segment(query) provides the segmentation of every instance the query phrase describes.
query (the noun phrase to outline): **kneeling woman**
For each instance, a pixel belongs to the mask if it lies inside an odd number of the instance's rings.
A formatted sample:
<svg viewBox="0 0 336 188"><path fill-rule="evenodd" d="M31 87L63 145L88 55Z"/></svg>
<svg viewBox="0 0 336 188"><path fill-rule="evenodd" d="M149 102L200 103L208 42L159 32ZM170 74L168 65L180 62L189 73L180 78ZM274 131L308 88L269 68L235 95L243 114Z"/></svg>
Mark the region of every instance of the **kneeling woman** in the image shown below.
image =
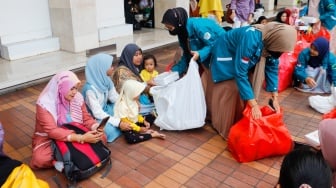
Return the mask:
<svg viewBox="0 0 336 188"><path fill-rule="evenodd" d="M329 51L329 41L321 36L313 41L310 47L305 49L300 52L298 59L297 65L296 65L293 78L294 78L294 86L299 90L303 92L320 93L331 93L331 83L335 86L336 80L336 59L334 55Z"/></svg>

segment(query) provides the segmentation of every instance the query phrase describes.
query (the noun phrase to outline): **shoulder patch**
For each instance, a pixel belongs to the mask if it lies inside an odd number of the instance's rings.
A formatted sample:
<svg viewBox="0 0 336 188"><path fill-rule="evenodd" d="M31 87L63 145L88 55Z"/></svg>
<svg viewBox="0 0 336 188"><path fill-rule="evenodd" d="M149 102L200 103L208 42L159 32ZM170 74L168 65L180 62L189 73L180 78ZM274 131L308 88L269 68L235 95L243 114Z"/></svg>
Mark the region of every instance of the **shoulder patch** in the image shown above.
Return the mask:
<svg viewBox="0 0 336 188"><path fill-rule="evenodd" d="M211 38L211 34L208 32L204 33L204 36L203 37L205 40L209 40Z"/></svg>

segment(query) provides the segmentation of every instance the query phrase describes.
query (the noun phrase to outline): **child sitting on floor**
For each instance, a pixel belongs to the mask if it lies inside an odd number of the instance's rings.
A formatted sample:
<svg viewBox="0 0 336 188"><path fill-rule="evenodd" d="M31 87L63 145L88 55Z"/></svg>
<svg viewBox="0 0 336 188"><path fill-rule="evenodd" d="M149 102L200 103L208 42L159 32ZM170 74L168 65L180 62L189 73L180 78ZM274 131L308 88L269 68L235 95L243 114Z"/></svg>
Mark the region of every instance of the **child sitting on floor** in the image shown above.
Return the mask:
<svg viewBox="0 0 336 188"><path fill-rule="evenodd" d="M126 80L123 85L121 91L114 108L114 112L115 116L121 119L121 121L125 121L132 124L132 129L123 131L126 141L130 144L132 144L148 140L152 138L158 138L165 139L165 135L158 132L150 129L150 123L143 118L143 116L139 115L139 99L140 95L144 90L146 86L144 84L134 80Z"/></svg>

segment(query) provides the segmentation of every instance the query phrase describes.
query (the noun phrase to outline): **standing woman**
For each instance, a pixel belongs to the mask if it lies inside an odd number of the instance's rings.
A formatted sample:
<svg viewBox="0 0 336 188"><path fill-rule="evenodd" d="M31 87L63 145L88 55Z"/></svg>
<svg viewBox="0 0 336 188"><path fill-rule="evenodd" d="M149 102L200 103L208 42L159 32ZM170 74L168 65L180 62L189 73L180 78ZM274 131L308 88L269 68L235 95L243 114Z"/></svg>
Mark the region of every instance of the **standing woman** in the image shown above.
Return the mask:
<svg viewBox="0 0 336 188"><path fill-rule="evenodd" d="M220 131L221 135L225 138L227 137L230 127L239 119L238 116L241 116L243 109L239 105L241 100L245 101L252 109L252 117L256 119L260 118L262 114L258 105L257 101L262 84L265 76L266 84L266 89L272 98L276 112L280 113L280 106L277 98L278 82L278 59L283 52L288 52L293 50L296 42L296 32L295 27L275 22L271 22L264 25L260 24L234 29L222 35L216 42L213 49L212 58L209 75L207 77L208 83L206 91L206 96L208 107L211 112L211 116L214 127ZM249 74L253 72L253 78L250 83Z"/></svg>
<svg viewBox="0 0 336 188"><path fill-rule="evenodd" d="M255 0L231 0L230 7L231 10L232 8L232 13L230 16L230 18L236 22L238 21L239 24L236 24L240 27L248 25L252 22L255 8Z"/></svg>
<svg viewBox="0 0 336 188"><path fill-rule="evenodd" d="M171 35L177 35L180 47L182 48L183 53L181 59L172 67L171 71L176 71L182 76L185 72L191 58L201 63L208 62L210 61L210 57L211 49L215 42L218 37L225 32L223 28L219 26L216 22L210 19L204 18L189 18L185 9L179 7L177 8L168 9L164 14L161 23L163 23L168 30Z"/></svg>
<svg viewBox="0 0 336 188"><path fill-rule="evenodd" d="M35 131L32 140L32 158L30 162L30 166L35 169L40 168L49 168L53 166L53 151L51 147L52 138L54 140L83 143L83 142L94 143L101 141L103 137L103 133L96 130L99 124L94 120L87 110L85 104L83 97L78 91L80 85L80 81L74 73L70 71L64 71L53 76L38 98L36 105L36 118ZM75 134L73 130L62 129L60 126L67 123L71 123L72 122L79 123L92 130L82 134Z"/></svg>
<svg viewBox="0 0 336 188"><path fill-rule="evenodd" d="M320 17L319 16L320 21L322 24L324 26L329 30L330 34L330 51L335 54L336 54L336 26L335 28L336 22L336 4L335 0L320 0L318 7L318 10Z"/></svg>
<svg viewBox="0 0 336 188"><path fill-rule="evenodd" d="M107 142L112 142L121 135L121 131L118 129L127 129L129 125L125 122L121 122L119 118L114 117L114 113L113 109L116 101L119 96L110 78L108 77L112 75L114 69L112 66L113 58L111 55L105 54L100 53L90 57L85 68L85 72L86 82L83 88L82 92L87 106L92 115L99 121L108 116L110 117L104 131L107 137Z"/></svg>

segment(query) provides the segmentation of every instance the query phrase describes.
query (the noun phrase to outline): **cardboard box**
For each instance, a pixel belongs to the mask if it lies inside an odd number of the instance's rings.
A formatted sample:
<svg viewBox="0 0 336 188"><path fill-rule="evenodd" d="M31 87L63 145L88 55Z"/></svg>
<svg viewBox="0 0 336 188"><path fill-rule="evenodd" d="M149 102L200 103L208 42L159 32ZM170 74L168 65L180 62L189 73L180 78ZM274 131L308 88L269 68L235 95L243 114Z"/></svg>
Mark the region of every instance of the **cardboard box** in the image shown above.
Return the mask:
<svg viewBox="0 0 336 188"><path fill-rule="evenodd" d="M179 79L179 77L178 72L164 72L158 75L158 76L154 78L154 82L158 85L160 86L164 86L169 84Z"/></svg>

